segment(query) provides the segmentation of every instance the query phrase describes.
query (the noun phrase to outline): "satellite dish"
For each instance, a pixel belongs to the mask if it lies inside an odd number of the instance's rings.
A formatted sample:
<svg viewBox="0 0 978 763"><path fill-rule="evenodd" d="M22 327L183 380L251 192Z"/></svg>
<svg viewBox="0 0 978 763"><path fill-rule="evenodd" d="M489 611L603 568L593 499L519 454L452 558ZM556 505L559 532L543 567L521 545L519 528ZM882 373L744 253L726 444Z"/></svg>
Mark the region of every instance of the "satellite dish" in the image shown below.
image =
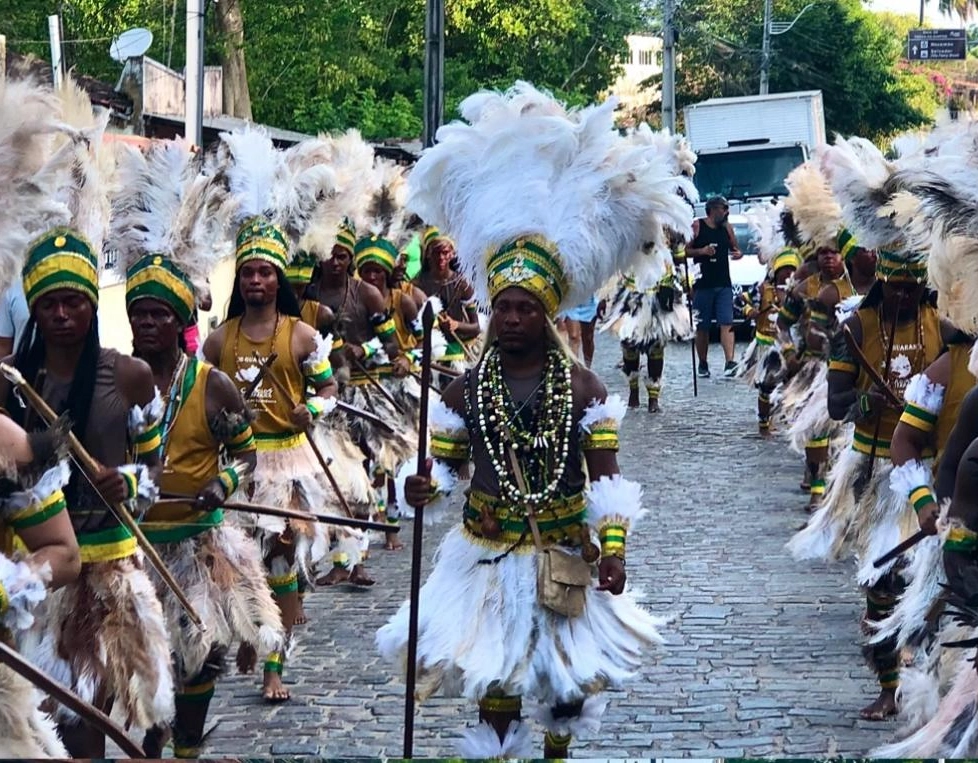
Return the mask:
<svg viewBox="0 0 978 763"><path fill-rule="evenodd" d="M151 45L154 37L150 30L143 28L133 28L122 33L112 41L109 52L112 59L123 64L130 58L143 55Z"/></svg>

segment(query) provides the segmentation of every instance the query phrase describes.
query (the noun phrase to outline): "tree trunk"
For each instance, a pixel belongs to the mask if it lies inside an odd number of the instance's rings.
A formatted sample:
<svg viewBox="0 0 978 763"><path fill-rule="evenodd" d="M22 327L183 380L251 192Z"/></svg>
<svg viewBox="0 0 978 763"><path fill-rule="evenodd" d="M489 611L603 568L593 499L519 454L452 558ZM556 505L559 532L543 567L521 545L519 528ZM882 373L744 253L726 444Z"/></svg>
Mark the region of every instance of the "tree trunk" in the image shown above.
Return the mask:
<svg viewBox="0 0 978 763"><path fill-rule="evenodd" d="M223 79L223 113L247 120L252 120L252 110L247 77L244 43L244 24L240 5L242 0L222 0L215 4L217 25L223 40L222 55Z"/></svg>

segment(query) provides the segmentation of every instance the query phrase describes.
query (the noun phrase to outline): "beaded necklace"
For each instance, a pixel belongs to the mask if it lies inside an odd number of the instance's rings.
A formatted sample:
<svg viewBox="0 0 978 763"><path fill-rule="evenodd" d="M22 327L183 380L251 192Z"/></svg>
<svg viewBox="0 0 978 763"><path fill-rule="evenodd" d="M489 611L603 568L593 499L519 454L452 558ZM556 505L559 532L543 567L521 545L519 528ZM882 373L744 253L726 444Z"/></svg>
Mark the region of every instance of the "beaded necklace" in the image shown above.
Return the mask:
<svg viewBox="0 0 978 763"><path fill-rule="evenodd" d="M469 419L476 421L476 429L483 439L500 488L500 497L522 509L544 507L555 498L567 465L573 420L573 398L570 360L556 348L549 349L541 383L536 390L537 401L530 410L536 413L528 420L522 414L528 403L517 405L503 377L498 348L494 344L487 351L479 370L475 394L478 410L473 417L471 396L466 395ZM507 452L511 447L522 465L528 493L521 490L512 471L508 466Z"/></svg>

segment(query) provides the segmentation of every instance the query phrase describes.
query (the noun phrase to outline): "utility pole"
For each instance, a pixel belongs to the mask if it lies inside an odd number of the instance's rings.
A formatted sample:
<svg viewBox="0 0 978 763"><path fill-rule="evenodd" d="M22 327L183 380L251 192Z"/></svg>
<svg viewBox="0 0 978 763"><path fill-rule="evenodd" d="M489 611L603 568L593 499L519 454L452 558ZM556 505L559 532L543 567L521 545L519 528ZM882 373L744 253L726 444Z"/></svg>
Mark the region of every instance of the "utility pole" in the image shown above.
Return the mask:
<svg viewBox="0 0 978 763"><path fill-rule="evenodd" d="M762 53L759 94L764 95L769 93L770 47L772 6L772 0L764 0L764 9Z"/></svg>
<svg viewBox="0 0 978 763"><path fill-rule="evenodd" d="M187 0L186 54L185 73L185 137L192 145L203 149L203 89L204 19L203 0Z"/></svg>
<svg viewBox="0 0 978 763"><path fill-rule="evenodd" d="M662 88L662 127L674 134L676 129L675 90L676 62L675 53L676 36L674 24L675 6L675 0L663 0L663 65Z"/></svg>
<svg viewBox="0 0 978 763"><path fill-rule="evenodd" d="M444 0L426 0L426 40L424 70L425 87L424 94L423 146L427 148L434 144L436 131L443 121L444 103Z"/></svg>
<svg viewBox="0 0 978 763"><path fill-rule="evenodd" d="M65 77L61 36L61 20L58 14L48 15L48 24L52 63L52 80L55 91L59 89L64 81Z"/></svg>

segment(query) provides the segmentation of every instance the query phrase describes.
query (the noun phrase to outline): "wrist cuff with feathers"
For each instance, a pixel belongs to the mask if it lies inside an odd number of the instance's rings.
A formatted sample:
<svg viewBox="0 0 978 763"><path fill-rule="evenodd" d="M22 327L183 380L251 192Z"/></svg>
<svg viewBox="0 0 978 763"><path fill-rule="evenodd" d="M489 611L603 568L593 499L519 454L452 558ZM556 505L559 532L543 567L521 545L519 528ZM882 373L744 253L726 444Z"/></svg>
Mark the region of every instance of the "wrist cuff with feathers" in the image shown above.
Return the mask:
<svg viewBox="0 0 978 763"><path fill-rule="evenodd" d="M26 630L34 624L33 610L47 595L46 585L51 577L50 565L46 564L37 571L25 561L14 561L0 553L0 622L5 627L12 630Z"/></svg>
<svg viewBox="0 0 978 763"><path fill-rule="evenodd" d="M642 488L640 483L626 479L618 474L611 476L602 476L599 480L591 482L586 491L587 507L587 516L589 524L600 531L604 525L617 525L627 530L646 513L642 508Z"/></svg>

